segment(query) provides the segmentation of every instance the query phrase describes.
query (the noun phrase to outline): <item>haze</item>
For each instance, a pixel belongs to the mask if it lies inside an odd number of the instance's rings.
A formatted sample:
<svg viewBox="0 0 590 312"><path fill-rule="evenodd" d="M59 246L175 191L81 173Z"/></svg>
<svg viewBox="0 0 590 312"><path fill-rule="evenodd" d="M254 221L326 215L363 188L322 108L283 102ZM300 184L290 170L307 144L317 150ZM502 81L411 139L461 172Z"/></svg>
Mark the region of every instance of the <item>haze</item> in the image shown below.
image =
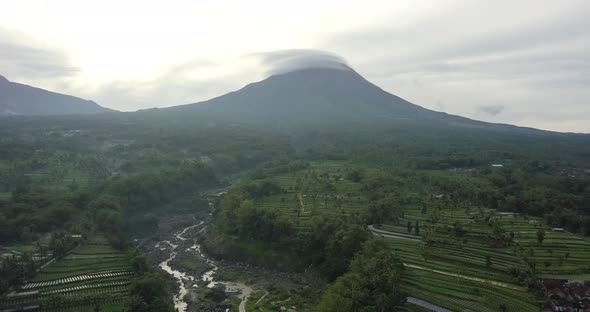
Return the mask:
<svg viewBox="0 0 590 312"><path fill-rule="evenodd" d="M11 80L93 100L104 106L125 111L153 107L164 107L200 101L229 92L274 73L294 67L283 61L294 55L326 56L345 59L345 63L382 88L424 107L492 122L502 122L560 131L590 132L590 111L588 107L590 75L590 3L583 1L554 2L546 1L397 1L302 1L287 4L275 1L219 1L204 3L189 1L146 2L142 1L102 1L93 3L74 1L14 1L4 3L0 12L0 74Z"/></svg>

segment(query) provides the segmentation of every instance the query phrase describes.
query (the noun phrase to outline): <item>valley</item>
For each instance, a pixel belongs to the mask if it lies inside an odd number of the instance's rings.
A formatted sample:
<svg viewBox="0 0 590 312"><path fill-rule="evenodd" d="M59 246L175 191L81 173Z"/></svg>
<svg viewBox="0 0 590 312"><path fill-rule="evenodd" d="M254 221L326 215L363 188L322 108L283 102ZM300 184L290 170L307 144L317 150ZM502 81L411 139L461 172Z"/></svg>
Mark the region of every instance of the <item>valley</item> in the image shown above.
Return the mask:
<svg viewBox="0 0 590 312"><path fill-rule="evenodd" d="M205 102L139 112L74 115L0 117L0 296L0 311L186 312L199 311L316 311L320 312L425 311L537 311L587 307L590 283L590 182L584 174L590 167L590 135L562 133L478 121L421 108L376 86L348 66L335 68L313 68L274 75L236 91Z"/></svg>

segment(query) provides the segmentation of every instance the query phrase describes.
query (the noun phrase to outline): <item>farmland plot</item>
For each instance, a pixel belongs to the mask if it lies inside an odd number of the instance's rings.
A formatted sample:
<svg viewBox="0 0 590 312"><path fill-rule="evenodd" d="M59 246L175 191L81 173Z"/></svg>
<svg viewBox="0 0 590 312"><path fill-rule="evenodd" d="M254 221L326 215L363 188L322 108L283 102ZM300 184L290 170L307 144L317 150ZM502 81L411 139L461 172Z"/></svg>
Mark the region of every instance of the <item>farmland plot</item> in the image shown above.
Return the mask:
<svg viewBox="0 0 590 312"><path fill-rule="evenodd" d="M13 306L32 306L39 305L42 311L91 311L98 306L103 311L121 311L127 298L132 271L128 257L124 254L111 248L103 238L93 238L83 243L77 247L65 257L52 263L44 268L30 281L23 285L18 293L27 295L25 296L15 296Z"/></svg>

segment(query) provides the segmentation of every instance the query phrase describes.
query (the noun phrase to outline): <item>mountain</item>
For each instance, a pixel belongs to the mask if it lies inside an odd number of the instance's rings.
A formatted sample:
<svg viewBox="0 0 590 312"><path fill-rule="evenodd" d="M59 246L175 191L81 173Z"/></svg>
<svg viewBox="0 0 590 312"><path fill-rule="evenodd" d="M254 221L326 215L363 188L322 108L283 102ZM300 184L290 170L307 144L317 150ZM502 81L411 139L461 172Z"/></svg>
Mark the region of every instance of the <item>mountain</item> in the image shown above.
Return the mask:
<svg viewBox="0 0 590 312"><path fill-rule="evenodd" d="M112 111L112 110L100 106L95 102L78 98L73 96L60 94L22 84L12 82L0 75L0 115L59 115L100 113Z"/></svg>
<svg viewBox="0 0 590 312"><path fill-rule="evenodd" d="M275 75L261 81L250 84L239 90L202 102L155 110L170 114L179 118L194 118L201 117L206 120L238 122L286 128L297 126L317 126L318 124L327 126L344 125L398 125L438 127L462 127L492 129L510 131L516 129L523 132L544 132L539 130L518 127L510 125L488 123L430 110L411 103L376 86L351 69L347 68L308 68Z"/></svg>
<svg viewBox="0 0 590 312"><path fill-rule="evenodd" d="M418 118L435 113L386 92L369 82L352 70L324 68L310 68L272 76L262 81L250 84L239 90L204 102L174 107L171 110L204 114L214 117L228 119L236 118L241 121L249 121L266 123L271 122L293 122L314 119L346 121L356 121L377 119L382 120L405 118Z"/></svg>

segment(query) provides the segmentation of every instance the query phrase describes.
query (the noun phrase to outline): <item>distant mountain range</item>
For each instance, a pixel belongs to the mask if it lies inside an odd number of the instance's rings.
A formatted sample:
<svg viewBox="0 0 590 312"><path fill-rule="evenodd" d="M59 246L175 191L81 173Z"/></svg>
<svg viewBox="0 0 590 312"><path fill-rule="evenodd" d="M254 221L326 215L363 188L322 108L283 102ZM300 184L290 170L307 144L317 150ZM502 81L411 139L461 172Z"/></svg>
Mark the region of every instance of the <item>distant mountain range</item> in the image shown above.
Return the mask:
<svg viewBox="0 0 590 312"><path fill-rule="evenodd" d="M27 85L12 82L0 75L0 115L59 115L100 113L112 111L111 109L105 108L92 101L86 100L68 95L60 94Z"/></svg>

